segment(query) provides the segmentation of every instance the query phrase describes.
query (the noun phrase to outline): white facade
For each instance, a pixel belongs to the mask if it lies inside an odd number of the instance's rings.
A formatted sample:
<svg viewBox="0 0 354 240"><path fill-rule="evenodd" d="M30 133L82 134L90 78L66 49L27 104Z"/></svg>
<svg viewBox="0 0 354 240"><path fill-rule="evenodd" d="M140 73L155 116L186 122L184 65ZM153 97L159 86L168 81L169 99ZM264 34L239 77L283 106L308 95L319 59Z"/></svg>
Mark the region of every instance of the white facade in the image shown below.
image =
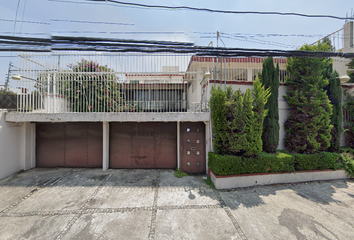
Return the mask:
<svg viewBox="0 0 354 240"><path fill-rule="evenodd" d="M0 179L8 176L21 170L26 170L35 167L35 124L27 122L17 123L9 122L5 121L5 116L6 110L0 109Z"/></svg>

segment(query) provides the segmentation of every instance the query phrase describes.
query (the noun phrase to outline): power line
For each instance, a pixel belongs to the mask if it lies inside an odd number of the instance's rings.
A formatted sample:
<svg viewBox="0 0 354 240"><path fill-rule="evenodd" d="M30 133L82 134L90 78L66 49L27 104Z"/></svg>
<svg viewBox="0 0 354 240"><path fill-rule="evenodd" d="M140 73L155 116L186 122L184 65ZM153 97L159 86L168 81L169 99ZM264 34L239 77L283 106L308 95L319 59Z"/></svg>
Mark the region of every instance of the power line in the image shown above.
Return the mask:
<svg viewBox="0 0 354 240"><path fill-rule="evenodd" d="M87 0L85 1L100 2L108 2L116 4L128 6L132 6L146 8L158 9L173 10L185 10L200 11L214 13L237 14L251 14L272 15L295 16L303 17L316 18L329 18L343 20L353 20L354 18L352 17L342 17L331 15L308 14L297 13L291 12L275 12L253 11L239 11L227 10L223 10L204 8L199 8L187 6L176 6L154 5L150 5L137 3L125 2L113 0ZM70 1L54 0L49 0L52 1L69 2L78 3L76 2Z"/></svg>
<svg viewBox="0 0 354 240"><path fill-rule="evenodd" d="M20 22L27 23L38 24L49 25L51 24L43 22L31 21L22 21L18 20L4 19L0 19L0 21L15 22Z"/></svg>
<svg viewBox="0 0 354 240"><path fill-rule="evenodd" d="M133 26L136 24L130 23L121 23L105 22L101 22L87 21L71 20L55 19L51 19L51 21L58 22L62 22L79 23L83 23L96 24L100 24L117 25L124 25Z"/></svg>
<svg viewBox="0 0 354 240"><path fill-rule="evenodd" d="M125 40L101 38L67 37L60 37L56 36L49 39L38 38L39 43L43 43L42 45L30 47L25 45L28 43L26 41L36 43L35 38L31 38L4 36L0 36L0 39L12 40L13 41L22 41L25 43L19 47L7 47L12 46L11 41L3 41L7 43L0 44L0 51L13 51L50 52L54 50L88 51L112 52L113 53L117 52L126 53L132 52L149 53L165 52L164 53L194 54L198 56L220 56L227 57L262 56L296 57L321 57L319 58L335 57L354 58L354 53L330 52L313 52L297 50L281 50L235 48L195 46L194 44L182 42L145 41L137 40ZM51 45L50 47L42 42L50 41Z"/></svg>
<svg viewBox="0 0 354 240"><path fill-rule="evenodd" d="M261 44L273 45L276 46L290 48L297 48L298 46L286 44L273 41L267 41L259 39L251 38L243 36L235 36L230 34L224 33L219 33L225 36L224 37L235 40L239 40L243 41L243 40L247 39L254 42L257 41Z"/></svg>
<svg viewBox="0 0 354 240"><path fill-rule="evenodd" d="M24 15L26 7L27 0L25 0L25 2L22 15L21 23L20 30L20 34L22 32L22 28L23 24Z"/></svg>

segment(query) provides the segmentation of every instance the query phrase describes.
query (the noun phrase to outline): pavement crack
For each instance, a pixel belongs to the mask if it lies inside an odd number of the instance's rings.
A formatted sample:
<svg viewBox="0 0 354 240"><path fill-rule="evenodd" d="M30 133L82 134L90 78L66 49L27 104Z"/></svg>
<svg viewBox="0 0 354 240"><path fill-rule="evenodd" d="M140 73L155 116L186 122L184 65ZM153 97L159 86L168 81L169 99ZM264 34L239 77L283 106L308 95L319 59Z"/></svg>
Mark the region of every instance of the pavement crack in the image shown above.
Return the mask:
<svg viewBox="0 0 354 240"><path fill-rule="evenodd" d="M152 212L151 222L149 236L148 235L149 240L151 240L155 238L156 221L157 211L158 207L157 209L158 192L160 176L160 172L158 170L156 178L153 182L154 192L154 199L153 203Z"/></svg>
<svg viewBox="0 0 354 240"><path fill-rule="evenodd" d="M223 208L227 215L230 219L234 226L241 238L242 239L247 240L247 238L237 221L232 214L229 207L226 204L222 198L219 192L220 191L218 191L214 189L215 190L213 190L217 197L217 198L220 203L221 207Z"/></svg>
<svg viewBox="0 0 354 240"><path fill-rule="evenodd" d="M7 207L1 211L0 212L0 216L2 216L6 214L6 212L10 211L11 209L19 204L30 197L35 193L39 191L41 188L45 188L48 184L51 184L51 186L59 181L65 177L73 172L74 171L70 171L68 172L67 172L60 177L53 180L49 180L42 185L32 190L25 196L13 204Z"/></svg>
<svg viewBox="0 0 354 240"><path fill-rule="evenodd" d="M74 216L63 230L57 237L56 239L62 239L63 237L77 220L79 218L83 215L85 210L90 202L97 194L101 187L103 187L108 181L111 177L113 173L113 171L111 174L107 176L105 180L101 183L99 187L96 188L94 192L90 197L83 205L78 211L75 216Z"/></svg>

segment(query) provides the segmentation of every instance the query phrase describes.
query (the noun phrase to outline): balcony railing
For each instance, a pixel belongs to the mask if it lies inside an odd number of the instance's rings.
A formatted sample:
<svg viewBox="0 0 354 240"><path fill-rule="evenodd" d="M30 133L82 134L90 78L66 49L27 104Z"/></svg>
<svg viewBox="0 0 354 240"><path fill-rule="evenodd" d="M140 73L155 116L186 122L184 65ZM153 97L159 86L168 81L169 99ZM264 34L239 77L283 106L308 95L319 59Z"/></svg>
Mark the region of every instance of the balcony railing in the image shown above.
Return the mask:
<svg viewBox="0 0 354 240"><path fill-rule="evenodd" d="M189 108L187 98L187 91L188 83L184 82L182 76L180 80L171 82L165 81L154 81L151 83L147 80L142 83L133 83L119 80L116 73L111 72L101 73L74 73L63 72L59 73L39 74L36 79L21 78L21 85L26 91L18 96L17 111L22 112L53 113L86 112L172 112L187 112Z"/></svg>

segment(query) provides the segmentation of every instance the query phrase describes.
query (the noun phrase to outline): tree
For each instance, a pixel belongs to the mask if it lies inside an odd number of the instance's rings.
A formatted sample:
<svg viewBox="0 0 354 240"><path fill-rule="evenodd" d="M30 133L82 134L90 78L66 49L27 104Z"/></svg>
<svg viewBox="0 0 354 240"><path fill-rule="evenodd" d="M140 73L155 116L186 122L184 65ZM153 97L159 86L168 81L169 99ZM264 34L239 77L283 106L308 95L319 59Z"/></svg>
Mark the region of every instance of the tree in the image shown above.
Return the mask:
<svg viewBox="0 0 354 240"><path fill-rule="evenodd" d="M216 89L213 85L211 92L211 97L209 101L209 105L211 110L211 115L213 127L213 131L214 137L213 139L214 151L219 154L226 154L227 150L226 151L225 145L227 145L226 124L226 115L227 111L226 104L226 93L222 90L220 86Z"/></svg>
<svg viewBox="0 0 354 240"><path fill-rule="evenodd" d="M278 105L279 85L279 65L275 68L274 66L273 57L267 57L263 62L263 67L261 77L261 81L265 88L270 90L271 94L264 108L268 110L268 113L264 121L262 138L263 144L263 151L271 153L275 153L276 150L279 143L279 109Z"/></svg>
<svg viewBox="0 0 354 240"><path fill-rule="evenodd" d="M218 88L212 87L212 95L209 104L212 115L214 139L214 151L219 154L240 155L251 156L256 155L261 152L262 148L262 138L261 140L264 119L267 114L265 107L270 94L270 90L264 88L259 79L257 78L253 85L253 90L247 89L244 94L239 90L234 92L231 87L223 91L220 86Z"/></svg>
<svg viewBox="0 0 354 240"><path fill-rule="evenodd" d="M327 44L329 47L328 51L334 52L336 51L334 45L332 43L331 39L329 37L325 37L325 39L324 37L320 43L323 44Z"/></svg>
<svg viewBox="0 0 354 240"><path fill-rule="evenodd" d="M352 95L348 94L346 96L346 101L344 106L349 116L344 120L346 121L345 142L347 147L354 148L354 118L350 116L354 116L354 98Z"/></svg>
<svg viewBox="0 0 354 240"><path fill-rule="evenodd" d="M73 112L110 112L133 111L136 109L125 102L123 93L120 90L120 86L118 82L118 77L115 75L114 70L106 66L102 66L91 60L82 59L82 61L74 65L72 64L68 65L69 70L65 72L60 73L58 77L59 81L59 87L60 91L68 100Z"/></svg>
<svg viewBox="0 0 354 240"><path fill-rule="evenodd" d="M332 64L332 60L328 58L328 65L324 72L324 78L329 79L329 84L324 88L327 92L328 97L333 107L331 118L331 125L333 125L331 132L331 140L329 150L335 152L340 152L341 143L342 127L343 116L342 111L342 91L341 82L339 78L339 74L335 71L333 73Z"/></svg>
<svg viewBox="0 0 354 240"><path fill-rule="evenodd" d="M354 83L354 70L351 71L347 70L347 74L350 78L351 79L347 82L351 83ZM354 58L347 64L346 64L348 67L348 69L354 69Z"/></svg>
<svg viewBox="0 0 354 240"><path fill-rule="evenodd" d="M330 145L332 124L331 125L332 106L326 93L324 87L328 85L328 79L324 77L324 73L328 67L329 62L327 58L292 57L287 60L287 70L291 76L287 78L287 84L289 89L285 97L291 110L290 115L285 124L286 134L285 141L285 145L288 150L299 153L314 153L321 151L327 150ZM329 51L329 45L320 43L314 46L305 45L299 50L310 51Z"/></svg>

